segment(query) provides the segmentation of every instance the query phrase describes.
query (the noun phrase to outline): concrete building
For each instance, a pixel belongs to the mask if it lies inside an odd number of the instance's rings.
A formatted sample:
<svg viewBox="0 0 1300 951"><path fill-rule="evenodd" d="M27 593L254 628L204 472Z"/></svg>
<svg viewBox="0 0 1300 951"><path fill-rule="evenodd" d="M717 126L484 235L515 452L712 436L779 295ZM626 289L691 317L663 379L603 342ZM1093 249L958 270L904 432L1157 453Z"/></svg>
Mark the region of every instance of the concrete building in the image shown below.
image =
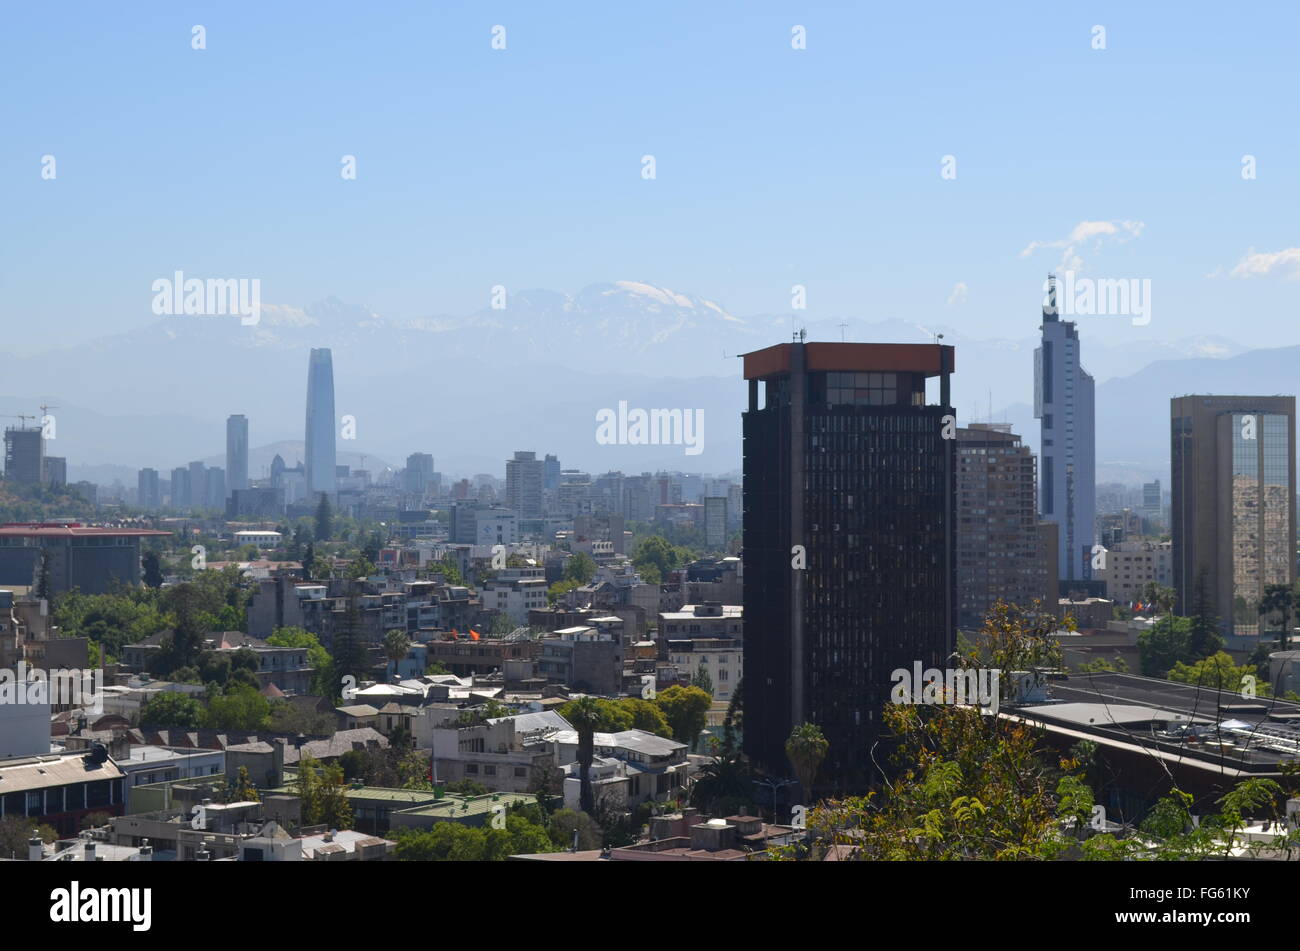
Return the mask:
<svg viewBox="0 0 1300 951"><path fill-rule="evenodd" d="M506 505L518 513L520 519L531 519L540 518L543 513L543 481L544 461L536 459L536 452L516 451L512 460L506 461Z"/></svg>
<svg viewBox="0 0 1300 951"><path fill-rule="evenodd" d="M0 585L33 585L38 574L42 553L47 555L51 590L55 594L76 587L88 594L105 594L116 581L136 586L140 580L140 541L144 538L167 536L171 533L149 530L86 526L79 523L9 523L0 526Z"/></svg>
<svg viewBox="0 0 1300 951"><path fill-rule="evenodd" d="M545 608L548 585L541 567L518 567L498 570L495 576L481 586L480 593L484 610L494 610L506 615L518 625L527 624L529 610Z"/></svg>
<svg viewBox="0 0 1300 951"><path fill-rule="evenodd" d="M1172 481L1171 529L1174 585L1179 594L1178 614L1187 615L1194 609L1199 586L1214 607L1225 633L1252 636L1260 634L1258 604L1268 584L1294 585L1296 523L1295 396L1209 396L1197 395L1171 399Z"/></svg>
<svg viewBox="0 0 1300 951"><path fill-rule="evenodd" d="M137 499L139 507L146 511L156 511L160 508L162 502L158 472L152 468L144 468L139 470L137 484Z"/></svg>
<svg viewBox="0 0 1300 951"><path fill-rule="evenodd" d="M43 483L52 487L63 486L67 484L67 458L46 455L43 460Z"/></svg>
<svg viewBox="0 0 1300 951"><path fill-rule="evenodd" d="M614 696L622 693L625 650L620 637L585 625L559 630L539 640L535 674L551 683L567 685L574 690L586 693Z"/></svg>
<svg viewBox="0 0 1300 951"><path fill-rule="evenodd" d="M1110 600L1120 604L1130 604L1143 600L1143 594L1148 583L1169 586L1172 567L1172 545L1168 541L1164 543L1130 541L1121 543L1117 548L1108 549L1105 555L1105 568L1094 569L1093 577L1106 583L1106 595Z"/></svg>
<svg viewBox="0 0 1300 951"><path fill-rule="evenodd" d="M977 628L999 598L1027 610L1037 598L1048 608L1055 599L1055 578L1051 578L1051 599L1039 549L1034 456L1007 424L977 424L957 429L957 572L958 622L965 629Z"/></svg>
<svg viewBox="0 0 1300 951"><path fill-rule="evenodd" d="M248 419L243 415L230 415L227 421L226 444L226 492L245 490L249 488L249 442Z"/></svg>

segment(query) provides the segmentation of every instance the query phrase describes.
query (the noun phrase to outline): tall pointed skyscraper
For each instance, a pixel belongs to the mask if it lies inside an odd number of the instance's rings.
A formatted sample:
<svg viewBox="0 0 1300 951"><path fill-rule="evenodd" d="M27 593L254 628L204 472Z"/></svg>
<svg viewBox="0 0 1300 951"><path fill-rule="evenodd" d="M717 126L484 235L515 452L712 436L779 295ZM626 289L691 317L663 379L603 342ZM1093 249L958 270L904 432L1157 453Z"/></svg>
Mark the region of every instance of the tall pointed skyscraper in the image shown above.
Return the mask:
<svg viewBox="0 0 1300 951"><path fill-rule="evenodd" d="M248 419L243 415L230 415L227 422L226 475L226 493L238 490L245 490L249 488L248 468L249 464L248 455L249 448Z"/></svg>
<svg viewBox="0 0 1300 951"><path fill-rule="evenodd" d="M336 490L336 461L334 388L331 351L327 348L310 350L306 415L305 449L306 459L305 463L307 488L313 497L322 492L333 494Z"/></svg>
<svg viewBox="0 0 1300 951"><path fill-rule="evenodd" d="M1095 441L1094 380L1081 366L1081 346L1074 321L1060 321L1055 276L1051 274L1043 307L1042 341L1034 356L1035 390L1035 417L1041 420L1040 470L1041 490L1039 497L1042 519L1057 523L1060 579L1081 580L1091 578L1091 557L1095 528Z"/></svg>

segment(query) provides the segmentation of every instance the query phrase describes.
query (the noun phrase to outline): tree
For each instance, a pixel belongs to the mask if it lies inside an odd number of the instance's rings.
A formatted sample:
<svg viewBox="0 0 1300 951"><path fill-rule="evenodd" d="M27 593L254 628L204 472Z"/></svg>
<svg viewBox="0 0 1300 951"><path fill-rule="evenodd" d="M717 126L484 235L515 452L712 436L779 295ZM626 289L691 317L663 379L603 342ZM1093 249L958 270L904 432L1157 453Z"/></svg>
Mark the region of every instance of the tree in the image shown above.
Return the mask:
<svg viewBox="0 0 1300 951"><path fill-rule="evenodd" d="M579 766L580 790L580 805L583 812L589 815L593 813L595 805L590 776L590 771L594 756L594 735L600 724L601 711L597 699L590 697L584 697L564 706L569 712L565 717L575 729L578 735L577 759Z"/></svg>
<svg viewBox="0 0 1300 951"><path fill-rule="evenodd" d="M576 831L576 850L587 851L601 848L603 844L603 833L599 825L589 813L562 809L552 814L549 826L549 834L552 842L558 849L566 850L574 847Z"/></svg>
<svg viewBox="0 0 1300 951"><path fill-rule="evenodd" d="M229 689L221 696L210 699L201 721L201 726L210 729L253 731L268 728L271 718L270 703L254 687L241 683Z"/></svg>
<svg viewBox="0 0 1300 951"><path fill-rule="evenodd" d="M1150 629L1139 633L1138 644L1141 672L1146 676L1161 677L1176 664L1194 660L1191 642L1192 619L1170 615L1159 619Z"/></svg>
<svg viewBox="0 0 1300 951"><path fill-rule="evenodd" d="M411 640L404 630L398 629L391 629L385 635L383 641L383 647L385 655L394 666L394 671L397 672L397 666L409 653L411 646Z"/></svg>
<svg viewBox="0 0 1300 951"><path fill-rule="evenodd" d="M724 755L733 752L737 747L736 733L743 731L743 677L737 684L727 708L723 723L724 738L723 743L723 749Z"/></svg>
<svg viewBox="0 0 1300 951"><path fill-rule="evenodd" d="M1203 658L1222 650L1224 643L1220 631L1220 621L1214 610L1208 573L1208 569L1202 568L1198 575L1194 586L1193 605L1188 633L1188 649L1193 660Z"/></svg>
<svg viewBox="0 0 1300 951"><path fill-rule="evenodd" d="M1278 650L1286 650L1289 646L1291 625L1290 620L1296 604L1296 595L1290 586L1283 584L1269 584L1264 587L1264 594L1257 607L1262 620L1263 615L1281 615L1281 625L1277 634Z"/></svg>
<svg viewBox="0 0 1300 951"><path fill-rule="evenodd" d="M37 574L36 595L38 599L49 601L51 597L51 572L49 554L47 549L41 548Z"/></svg>
<svg viewBox="0 0 1300 951"><path fill-rule="evenodd" d="M304 580L308 581L312 580L314 567L316 559L314 546L313 542L309 540L306 544L306 548L301 561Z"/></svg>
<svg viewBox="0 0 1300 951"><path fill-rule="evenodd" d="M707 722L707 712L713 702L711 696L696 686L685 687L675 685L658 694L654 702L659 706L672 730L674 739L687 744L690 749L694 748L699 736Z"/></svg>
<svg viewBox="0 0 1300 951"><path fill-rule="evenodd" d="M34 835L40 837L45 844L53 843L58 837L57 831L51 826L38 824L36 820L20 816L8 816L0 821L0 858L26 860L28 856L29 841Z"/></svg>
<svg viewBox="0 0 1300 951"><path fill-rule="evenodd" d="M1176 663L1167 673L1167 680L1230 692L1238 692L1243 689L1244 677L1249 676L1257 679L1257 669L1249 664L1238 667L1230 655L1222 651L1191 664ZM1268 696L1269 684L1266 678L1255 687L1258 696Z"/></svg>
<svg viewBox="0 0 1300 951"><path fill-rule="evenodd" d="M619 701L590 697L584 697L561 705L556 712L572 724L575 718L590 715L595 717L594 732L615 733L634 728L634 712Z"/></svg>
<svg viewBox="0 0 1300 951"><path fill-rule="evenodd" d="M140 713L140 724L147 726L172 727L191 730L199 728L204 714L203 705L196 699L188 694L172 691L153 694L142 707Z"/></svg>
<svg viewBox="0 0 1300 951"><path fill-rule="evenodd" d="M142 575L144 584L151 588L160 588L164 579L160 557L157 551L150 549L145 551L142 557Z"/></svg>
<svg viewBox="0 0 1300 951"><path fill-rule="evenodd" d="M330 504L326 492L321 492L315 515L314 530L314 541L328 541L333 535Z"/></svg>
<svg viewBox="0 0 1300 951"><path fill-rule="evenodd" d="M661 708L651 701L633 697L617 700L617 706L631 716L631 723L628 729L637 729L670 739L674 734Z"/></svg>
<svg viewBox="0 0 1300 951"><path fill-rule="evenodd" d="M829 749L829 744L819 727L812 723L804 722L793 730L785 745L785 752L793 767L795 774L806 796L812 797L817 772Z"/></svg>
<svg viewBox="0 0 1300 951"><path fill-rule="evenodd" d="M662 536L654 535L643 539L632 554L632 563L646 583L659 584L673 570L678 567L682 559L682 550L674 546Z"/></svg>
<svg viewBox="0 0 1300 951"><path fill-rule="evenodd" d="M465 586L466 582L457 564L448 557L439 562L431 562L429 566L430 574L441 575L446 584L454 586Z"/></svg>
<svg viewBox="0 0 1300 951"><path fill-rule="evenodd" d="M745 760L738 755L727 752L701 768L692 790L692 803L700 809L715 815L728 813L750 803L753 790L751 772Z"/></svg>
<svg viewBox="0 0 1300 951"><path fill-rule="evenodd" d="M251 782L247 766L239 766L237 782L230 792L227 801L232 802L261 802L260 795L255 785Z"/></svg>
<svg viewBox="0 0 1300 951"><path fill-rule="evenodd" d="M352 809L345 793L346 788L343 768L338 765L323 765L312 757L304 754L300 759L297 778L292 785L301 802L302 824L307 826L324 824L335 829L350 829L353 823Z"/></svg>
<svg viewBox="0 0 1300 951"><path fill-rule="evenodd" d="M584 552L576 552L565 563L563 576L564 580L576 582L580 585L587 585L595 575L597 566L592 558Z"/></svg>
<svg viewBox="0 0 1300 951"><path fill-rule="evenodd" d="M370 672L359 603L359 595L354 584L342 619L334 633L332 643L333 668L336 680L334 686L335 696L341 691L342 678L350 675L359 683Z"/></svg>
<svg viewBox="0 0 1300 951"><path fill-rule="evenodd" d="M1170 587L1164 586L1152 581L1145 585L1142 592L1142 601L1144 605L1153 606L1160 615L1169 615L1173 613L1177 602L1177 591ZM1155 613L1147 607L1147 614Z"/></svg>
<svg viewBox="0 0 1300 951"><path fill-rule="evenodd" d="M703 660L701 661L692 680L692 685L697 687L709 694L711 698L713 694L713 683L707 667Z"/></svg>
<svg viewBox="0 0 1300 951"><path fill-rule="evenodd" d="M569 592L581 586L579 582L575 580L562 580L556 582L550 586L547 591L547 596L548 606L552 606L562 597Z"/></svg>

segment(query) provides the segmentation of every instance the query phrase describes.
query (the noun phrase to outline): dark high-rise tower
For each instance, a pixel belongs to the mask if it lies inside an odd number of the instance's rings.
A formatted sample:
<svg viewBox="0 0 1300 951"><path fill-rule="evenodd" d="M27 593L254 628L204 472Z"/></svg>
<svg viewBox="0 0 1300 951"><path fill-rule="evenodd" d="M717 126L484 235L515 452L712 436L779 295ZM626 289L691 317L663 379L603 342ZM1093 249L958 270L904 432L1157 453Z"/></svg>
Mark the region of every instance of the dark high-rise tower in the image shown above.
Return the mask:
<svg viewBox="0 0 1300 951"><path fill-rule="evenodd" d="M230 415L227 422L226 459L226 494L238 490L245 490L249 488L248 469L249 464L248 421L244 415Z"/></svg>
<svg viewBox="0 0 1300 951"><path fill-rule="evenodd" d="M744 374L749 383L748 411L744 414L745 750L759 766L780 776L791 775L783 746L795 726L807 720L819 726L830 744L818 785L859 790L873 773L871 751L896 668L944 666L955 638L955 559L954 526L956 435L949 394L954 348L940 345L826 343L791 343L744 354ZM940 405L926 405L926 379L940 377Z"/></svg>
<svg viewBox="0 0 1300 951"><path fill-rule="evenodd" d="M333 494L336 490L336 458L334 386L331 351L326 348L311 350L309 364L306 417L305 452L306 457L305 468L307 490L314 499L321 492Z"/></svg>

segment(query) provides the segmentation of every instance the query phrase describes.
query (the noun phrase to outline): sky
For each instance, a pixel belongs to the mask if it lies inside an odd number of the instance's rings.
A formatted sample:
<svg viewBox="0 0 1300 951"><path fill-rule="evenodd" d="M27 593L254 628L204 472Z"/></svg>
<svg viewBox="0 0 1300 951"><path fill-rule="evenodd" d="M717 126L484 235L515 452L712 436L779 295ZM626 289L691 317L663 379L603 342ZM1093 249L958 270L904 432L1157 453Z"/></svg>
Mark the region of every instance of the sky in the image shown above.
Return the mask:
<svg viewBox="0 0 1300 951"><path fill-rule="evenodd" d="M1094 3L887 4L699 0L693 3L86 3L7 5L0 15L0 210L0 352L36 354L153 323L151 282L172 275L260 278L263 302L299 307L331 295L399 320L486 308L494 285L575 292L596 281L637 280L710 298L737 315L789 312L793 285L805 286L809 319L849 316L949 323L978 338L1033 336L1047 271L1068 266L1095 277L1151 280L1151 322L1092 316L1087 333L1128 345L1217 333L1251 348L1300 344L1295 314L1300 280L1300 143L1295 102L1300 6ZM340 175L344 156L356 156L355 180ZM203 26L205 49L192 49L194 25ZM1254 156L1255 178L1243 178L1243 156ZM495 26L504 27L505 49L492 49ZM654 156L655 178L643 177L645 155ZM799 26L807 48L791 48Z"/></svg>

